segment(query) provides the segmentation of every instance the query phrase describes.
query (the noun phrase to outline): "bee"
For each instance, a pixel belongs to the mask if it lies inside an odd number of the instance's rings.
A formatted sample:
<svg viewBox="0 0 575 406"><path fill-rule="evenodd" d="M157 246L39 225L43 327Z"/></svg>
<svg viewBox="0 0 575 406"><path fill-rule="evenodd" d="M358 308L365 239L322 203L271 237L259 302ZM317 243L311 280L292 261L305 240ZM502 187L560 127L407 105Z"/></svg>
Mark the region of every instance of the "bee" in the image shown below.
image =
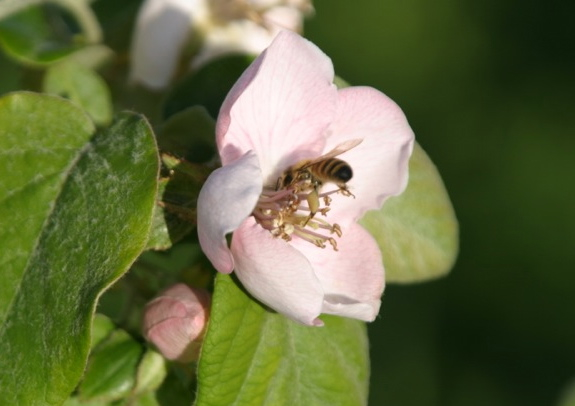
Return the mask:
<svg viewBox="0 0 575 406"><path fill-rule="evenodd" d="M352 178L353 174L351 166L346 162L335 157L355 147L361 143L363 139L353 139L340 144L325 154L313 160L303 160L287 168L278 179L276 185L276 190L293 188L296 193L309 192L306 199L309 207L310 213L305 222L304 226L312 219L319 209L320 205L319 192L322 186L326 183L332 183L339 187L339 191L346 196L354 196L348 191L346 183Z"/></svg>

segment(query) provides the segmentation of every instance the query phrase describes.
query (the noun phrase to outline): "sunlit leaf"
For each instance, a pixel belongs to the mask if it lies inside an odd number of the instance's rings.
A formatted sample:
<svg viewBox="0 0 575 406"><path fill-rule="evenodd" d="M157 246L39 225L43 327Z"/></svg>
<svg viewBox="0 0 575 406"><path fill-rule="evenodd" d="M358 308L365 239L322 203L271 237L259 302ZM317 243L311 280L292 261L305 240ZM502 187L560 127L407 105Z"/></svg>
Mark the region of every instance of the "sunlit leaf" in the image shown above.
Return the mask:
<svg viewBox="0 0 575 406"><path fill-rule="evenodd" d="M449 272L455 261L458 251L458 223L450 200L440 175L435 166L422 148L416 143L409 165L409 182L406 190L399 196L390 198L379 211L370 211L359 221L376 239L382 251L386 274L386 280L390 282L415 282L439 277Z"/></svg>
<svg viewBox="0 0 575 406"><path fill-rule="evenodd" d="M0 172L7 175L0 177L0 229L2 276L0 291L0 397L4 404L25 405L58 404L68 397L81 378L90 345L90 328L96 301L101 292L124 273L142 250L147 239L155 197L158 165L155 144L150 128L142 118L133 114L124 114L107 130L96 134L92 122L82 110L65 100L53 96L19 93L0 98L0 150L2 154Z"/></svg>
<svg viewBox="0 0 575 406"><path fill-rule="evenodd" d="M301 325L273 312L266 310L243 292L229 275L217 275L209 328L205 339L199 364L198 379L197 406L242 405L365 405L367 401L367 392L369 369L367 336L364 323L346 318L323 316L325 326L320 328Z"/></svg>

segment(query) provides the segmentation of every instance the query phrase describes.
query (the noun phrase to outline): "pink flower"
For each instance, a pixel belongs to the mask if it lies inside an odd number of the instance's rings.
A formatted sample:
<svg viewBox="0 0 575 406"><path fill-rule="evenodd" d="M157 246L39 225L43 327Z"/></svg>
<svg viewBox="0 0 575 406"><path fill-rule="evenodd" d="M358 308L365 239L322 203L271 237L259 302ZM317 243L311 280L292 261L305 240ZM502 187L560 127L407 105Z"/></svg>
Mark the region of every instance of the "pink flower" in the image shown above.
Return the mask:
<svg viewBox="0 0 575 406"><path fill-rule="evenodd" d="M210 293L202 289L193 289L182 283L173 286L164 291L146 306L143 322L143 328L146 339L155 345L162 354L168 359L183 362L189 362L197 359L208 319L211 299Z"/></svg>
<svg viewBox="0 0 575 406"><path fill-rule="evenodd" d="M380 250L371 236L356 222L367 210L379 208L387 197L401 193L408 180L408 162L413 142L413 134L400 108L380 91L367 87L354 87L338 90L333 83L334 73L331 60L313 44L294 33L283 31L244 73L229 93L221 109L216 128L217 143L223 167L213 172L205 183L198 200L198 233L202 248L217 270L224 273L234 272L252 296L273 309L303 324L321 326L320 314L325 312L372 322L378 313L384 286L384 272ZM352 168L353 176L345 188L325 181L319 195L320 208L312 219L309 215L308 200L314 201L310 179L279 180L288 168L304 159L315 160L337 147L346 151L337 156ZM233 236L229 248L225 235L232 232Z"/></svg>

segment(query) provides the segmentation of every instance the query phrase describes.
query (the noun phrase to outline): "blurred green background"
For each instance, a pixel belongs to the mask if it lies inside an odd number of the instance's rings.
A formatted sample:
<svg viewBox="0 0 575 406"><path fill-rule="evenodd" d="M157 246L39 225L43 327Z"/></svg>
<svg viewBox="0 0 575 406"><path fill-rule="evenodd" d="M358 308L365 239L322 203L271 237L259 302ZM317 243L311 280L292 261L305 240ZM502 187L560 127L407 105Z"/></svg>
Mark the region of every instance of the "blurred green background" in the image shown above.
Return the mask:
<svg viewBox="0 0 575 406"><path fill-rule="evenodd" d="M562 392L575 375L575 215L575 23L575 2L499 0L482 1L364 0L356 3L315 0L316 16L306 22L306 36L332 57L338 74L354 85L371 85L385 92L403 108L421 145L427 150L441 172L460 220L461 247L458 261L450 276L436 281L406 286L391 285L386 289L379 320L369 326L372 360L370 405L418 406L531 405L557 405Z"/></svg>

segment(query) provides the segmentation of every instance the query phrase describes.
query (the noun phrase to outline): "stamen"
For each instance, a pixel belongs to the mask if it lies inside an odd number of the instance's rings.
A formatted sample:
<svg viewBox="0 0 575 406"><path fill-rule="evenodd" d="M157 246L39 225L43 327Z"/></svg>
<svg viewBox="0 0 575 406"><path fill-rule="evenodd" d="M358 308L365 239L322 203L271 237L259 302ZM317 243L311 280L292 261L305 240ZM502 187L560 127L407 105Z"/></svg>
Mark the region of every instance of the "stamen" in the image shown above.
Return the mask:
<svg viewBox="0 0 575 406"><path fill-rule="evenodd" d="M308 179L283 189L277 190L270 188L264 188L253 212L254 217L259 224L277 238L281 238L286 241L291 241L294 235L321 248L325 248L329 244L337 252L337 241L333 236L340 238L342 234L341 227L335 223L330 223L316 214L320 213L322 217L327 217L332 201L331 194L340 193L346 196L353 196L345 186L339 186L335 189L319 194ZM319 200L313 207L317 209L312 213L308 203ZM323 208L319 202L323 202Z"/></svg>

